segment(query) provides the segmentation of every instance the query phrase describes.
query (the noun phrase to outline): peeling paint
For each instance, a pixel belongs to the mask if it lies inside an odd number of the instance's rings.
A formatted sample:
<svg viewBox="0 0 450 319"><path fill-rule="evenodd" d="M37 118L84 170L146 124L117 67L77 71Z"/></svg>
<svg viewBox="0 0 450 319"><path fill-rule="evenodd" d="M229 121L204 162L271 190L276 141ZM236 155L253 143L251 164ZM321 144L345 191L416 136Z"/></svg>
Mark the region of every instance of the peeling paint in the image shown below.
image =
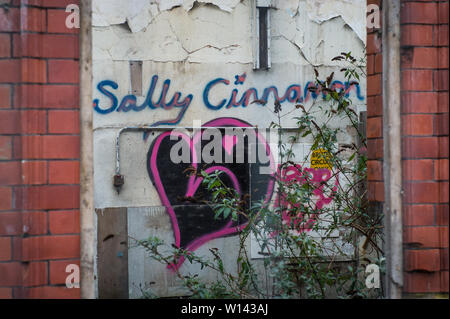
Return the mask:
<svg viewBox="0 0 450 319"><path fill-rule="evenodd" d="M319 24L339 16L354 30L354 31L364 44L366 40L366 0L306 0L308 16L311 20Z"/></svg>
<svg viewBox="0 0 450 319"><path fill-rule="evenodd" d="M136 17L142 16L142 12L150 10L150 6L152 5L152 1L146 0L129 0L125 2L121 0L93 0L92 6L93 14L93 26L107 26L125 23L127 20L131 20Z"/></svg>
<svg viewBox="0 0 450 319"><path fill-rule="evenodd" d="M215 6L222 11L229 13L233 11L242 0L131 0L124 2L121 0L93 0L93 26L109 26L127 23L130 29L134 33L139 32L148 27L156 16L162 12L171 10L178 7L182 8L187 12L193 9L195 3L204 4L210 4ZM301 6L306 3L305 11L311 21L320 24L324 22L340 16L345 22L357 35L364 43L366 39L365 24L365 9L366 1L362 0L307 0L303 1L297 0L272 0L272 7L288 14L291 18L296 17L301 10ZM294 41L297 46L300 44Z"/></svg>
<svg viewBox="0 0 450 319"><path fill-rule="evenodd" d="M94 27L94 40L99 43L94 48L94 59L109 59L117 61L134 60L168 62L178 62L207 63L211 62L252 64L251 37L251 23L237 25L236 21L248 21L249 9L243 4L238 4L232 14L206 6L200 6L189 12L180 7L153 15L149 25L139 24L139 19L132 20L137 24L129 28L123 23L118 25ZM143 28L141 32L129 32L132 28L137 29Z"/></svg>
<svg viewBox="0 0 450 319"><path fill-rule="evenodd" d="M159 12L158 8L156 4L150 4L148 8L145 10L140 11L138 14L132 17L127 17L127 22L132 32L138 32L142 30L148 26L152 21L155 16L159 14Z"/></svg>
<svg viewBox="0 0 450 319"><path fill-rule="evenodd" d="M310 64L315 66L326 65L339 65L339 61L331 61L333 57L350 48L352 52L362 52L364 43L360 41L358 35L350 28L345 27L348 23L340 16L334 17L319 23L313 22L310 18L310 11L306 1L299 1L298 12L294 17L291 17L289 10L276 10L272 11L272 22L273 60L274 63L282 63L288 61L297 64Z"/></svg>
<svg viewBox="0 0 450 319"><path fill-rule="evenodd" d="M130 0L125 2L122 0L93 0L93 26L102 27L127 23L130 29L134 33L139 32L145 29L159 13L181 7L187 12L193 8L195 3L210 4L215 6L221 10L229 13L233 11L236 6L242 1L240 0Z"/></svg>

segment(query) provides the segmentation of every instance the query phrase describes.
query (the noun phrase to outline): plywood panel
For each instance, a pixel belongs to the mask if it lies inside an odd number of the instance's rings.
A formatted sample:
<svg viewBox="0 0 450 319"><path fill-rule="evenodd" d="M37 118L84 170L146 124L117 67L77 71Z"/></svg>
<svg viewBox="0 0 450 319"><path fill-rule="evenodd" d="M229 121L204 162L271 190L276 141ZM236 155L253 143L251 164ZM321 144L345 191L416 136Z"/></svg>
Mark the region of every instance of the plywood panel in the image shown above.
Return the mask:
<svg viewBox="0 0 450 319"><path fill-rule="evenodd" d="M128 247L127 214L127 208L106 208L106 209L96 209L98 220L98 237L97 241L98 257L98 291L100 299L128 299Z"/></svg>

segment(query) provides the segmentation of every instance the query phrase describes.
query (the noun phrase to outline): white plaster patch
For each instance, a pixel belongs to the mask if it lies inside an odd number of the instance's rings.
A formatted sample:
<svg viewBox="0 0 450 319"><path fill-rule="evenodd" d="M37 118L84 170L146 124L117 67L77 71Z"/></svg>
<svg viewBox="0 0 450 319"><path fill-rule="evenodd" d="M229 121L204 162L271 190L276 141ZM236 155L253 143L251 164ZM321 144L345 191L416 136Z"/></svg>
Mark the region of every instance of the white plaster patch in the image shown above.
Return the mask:
<svg viewBox="0 0 450 319"><path fill-rule="evenodd" d="M323 22L319 24L310 21L308 7L306 2L300 2L297 15L291 19L288 12L284 10L272 10L272 28L271 32L272 40L272 63L278 63L289 62L303 65L310 64L317 66L342 66L341 61L332 61L333 58L344 51L363 52L364 45L359 39L355 31L346 25L348 24L339 16ZM358 54L356 58L361 58Z"/></svg>
<svg viewBox="0 0 450 319"><path fill-rule="evenodd" d="M227 63L252 63L252 59L251 52L249 47L243 47L239 45L231 45L227 46L221 47L206 46L196 51L189 55L187 61L191 63L214 63L218 62Z"/></svg>
<svg viewBox="0 0 450 319"><path fill-rule="evenodd" d="M273 7L284 11L290 15L290 17L294 17L298 13L299 5L299 0L272 0L272 5Z"/></svg>
<svg viewBox="0 0 450 319"><path fill-rule="evenodd" d="M138 16L142 16L142 12L149 11L153 1L151 0L130 0L126 1L120 0L93 0L92 6L93 14L92 18L94 26L108 26L116 24L121 24L133 19ZM148 23L151 21L149 19Z"/></svg>
<svg viewBox="0 0 450 319"><path fill-rule="evenodd" d="M190 55L189 61L203 63L212 61L250 63L252 62L251 43L251 23L244 24L240 21L248 21L249 9L242 5L240 5L235 8L232 15L220 10L211 9L210 7L200 7L188 13L184 10L180 9L174 10L167 14L171 26L182 46Z"/></svg>
<svg viewBox="0 0 450 319"><path fill-rule="evenodd" d="M152 4L146 9L141 11L135 16L131 17L127 17L127 22L132 32L138 32L142 30L148 26L152 21L153 19L159 12L158 8L156 4Z"/></svg>
<svg viewBox="0 0 450 319"><path fill-rule="evenodd" d="M206 6L201 6L189 12L180 7L158 13L143 13L128 21L130 28L135 31L142 29L142 31L133 33L123 25L116 25L108 27L94 27L94 35L100 44L95 49L95 58L99 59L126 60L150 60L162 62L169 62L186 61L196 63L220 62L225 63L252 63L251 38L251 23L240 23L247 20L250 13L248 6L241 4L235 8L232 14ZM143 18L138 18L145 15L153 17L149 25L142 24Z"/></svg>
<svg viewBox="0 0 450 319"><path fill-rule="evenodd" d="M109 50L113 60L149 60L165 62L168 61L182 61L186 59L187 53L183 47L176 34L173 33L171 25L167 18L167 12L158 15L147 28L145 32L131 33L126 29L119 26L112 26L116 37L120 40L113 46Z"/></svg>
<svg viewBox="0 0 450 319"><path fill-rule="evenodd" d="M346 23L351 27L364 44L366 41L366 0L306 0L306 6L309 19L319 24L336 17L341 16Z"/></svg>

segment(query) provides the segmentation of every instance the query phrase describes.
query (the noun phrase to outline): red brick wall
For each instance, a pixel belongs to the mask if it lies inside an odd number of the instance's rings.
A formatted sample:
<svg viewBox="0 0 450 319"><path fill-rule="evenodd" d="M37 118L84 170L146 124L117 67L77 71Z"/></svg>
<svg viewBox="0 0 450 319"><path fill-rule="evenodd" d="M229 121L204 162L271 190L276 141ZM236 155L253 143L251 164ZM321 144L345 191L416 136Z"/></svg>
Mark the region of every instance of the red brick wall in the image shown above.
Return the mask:
<svg viewBox="0 0 450 319"><path fill-rule="evenodd" d="M418 0L414 1L402 0L401 14L402 100L402 160L404 196L403 200L404 254L404 292L408 297L413 294L448 293L448 263L449 186L448 90L448 1ZM383 170L382 97L382 63L381 30L368 30L367 47L368 58L367 123L368 151L368 187L370 200L374 203L383 203L384 197ZM381 5L382 0L371 0L367 2Z"/></svg>
<svg viewBox="0 0 450 319"><path fill-rule="evenodd" d="M368 182L368 197L370 201L380 203L384 201L384 193L383 172L382 168L383 164L383 143L382 132L383 128L382 107L382 38L381 29L367 29L367 122L367 130L366 134L367 138L368 154L367 168ZM381 0L368 0L366 4L377 4L381 10Z"/></svg>
<svg viewBox="0 0 450 319"><path fill-rule="evenodd" d="M403 1L401 10L402 80L402 138L404 204L404 293L449 293L448 267L449 183L448 78L448 59L449 51L448 28L448 1Z"/></svg>
<svg viewBox="0 0 450 319"><path fill-rule="evenodd" d="M78 0L9 0L0 9L0 298L79 298L79 289L65 289L65 265L72 263L79 264L79 123L78 90L78 58L79 54L77 29L66 29L65 24L65 6L70 3L78 4Z"/></svg>

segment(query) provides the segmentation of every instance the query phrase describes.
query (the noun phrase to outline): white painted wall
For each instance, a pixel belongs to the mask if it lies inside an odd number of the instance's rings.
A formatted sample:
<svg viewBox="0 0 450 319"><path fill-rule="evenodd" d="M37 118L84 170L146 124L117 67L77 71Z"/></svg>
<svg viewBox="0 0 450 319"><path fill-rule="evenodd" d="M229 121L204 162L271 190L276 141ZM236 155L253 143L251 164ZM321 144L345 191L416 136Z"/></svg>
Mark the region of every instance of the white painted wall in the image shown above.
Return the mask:
<svg viewBox="0 0 450 319"><path fill-rule="evenodd" d="M116 96L119 103L124 96L131 94L129 61L143 61L143 96L136 97L138 106L144 100L153 76L159 76L153 100L158 101L163 81L171 79L168 100L178 91L182 93L181 99L192 93L192 101L177 126L192 127L194 119L204 122L221 117L236 117L261 128L268 127L276 118L272 111L274 99L270 98L266 106L255 104L217 110L207 108L202 98L206 86L212 79L221 78L229 80L230 85L218 84L212 88L209 95L212 104L216 104L223 99L228 99L233 89L239 89L238 98L246 89L254 87L261 95L265 87L276 86L282 96L289 85L298 84L303 91L308 81L314 81L313 65L323 77L334 71L336 80L344 81L343 75L338 75L341 64L330 59L344 51L351 51L356 58L364 56L366 0L272 0L271 19L271 69L267 71L253 71L251 9L251 0L93 0L93 55L94 99L98 99L100 109L108 109L112 100L97 90L97 85L106 80L113 81L118 84L118 89L106 88ZM120 144L121 152L121 172L125 177L125 184L118 196L111 182L115 171L115 139L120 128L127 126L150 125L162 120L175 119L180 111L180 107L169 110L147 108L141 111L113 112L104 115L94 111L94 150L95 204L97 208L116 207L141 207L144 211L153 206L162 206L155 188L151 183L146 169L147 153L153 137L144 141L141 133L130 132L122 135ZM135 283L155 280L160 293L170 295L178 285L173 278L168 281L165 269L159 269L149 274L148 270L151 266L140 253L130 253L130 290L133 296L139 295L132 287ZM135 235L152 233L151 226L145 231L138 227L144 217L135 211L130 215L137 216L135 221L131 220L129 231ZM360 81L362 100L357 99L354 90L351 94L357 112L365 110L365 79ZM237 242L235 238L213 240L199 251L206 251L207 247L230 247ZM294 126L293 118L299 110L283 118L283 126ZM282 115L292 111L294 103L284 102ZM234 85L235 76L245 74L246 78L242 85ZM340 136L340 142L348 143L353 138L349 135ZM349 123L334 123L345 127ZM307 107L313 100L304 103Z"/></svg>

